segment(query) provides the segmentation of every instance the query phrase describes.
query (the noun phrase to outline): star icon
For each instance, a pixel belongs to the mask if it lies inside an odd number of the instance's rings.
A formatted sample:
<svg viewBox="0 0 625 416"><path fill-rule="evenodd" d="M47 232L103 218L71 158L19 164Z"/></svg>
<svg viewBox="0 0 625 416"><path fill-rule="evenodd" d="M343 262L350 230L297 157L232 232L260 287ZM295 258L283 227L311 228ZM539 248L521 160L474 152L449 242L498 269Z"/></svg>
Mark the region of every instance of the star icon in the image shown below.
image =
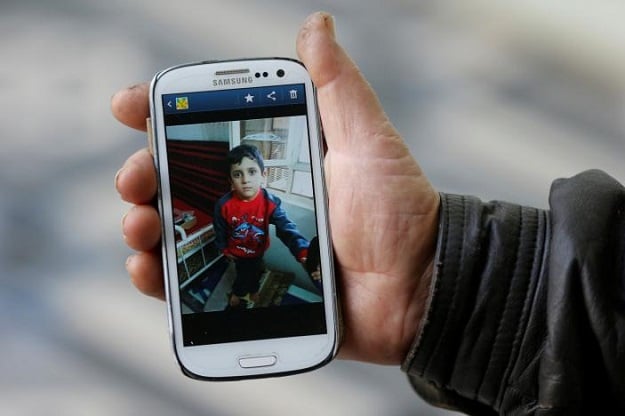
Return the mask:
<svg viewBox="0 0 625 416"><path fill-rule="evenodd" d="M254 96L249 93L245 96L244 96L246 104L247 103L253 103Z"/></svg>

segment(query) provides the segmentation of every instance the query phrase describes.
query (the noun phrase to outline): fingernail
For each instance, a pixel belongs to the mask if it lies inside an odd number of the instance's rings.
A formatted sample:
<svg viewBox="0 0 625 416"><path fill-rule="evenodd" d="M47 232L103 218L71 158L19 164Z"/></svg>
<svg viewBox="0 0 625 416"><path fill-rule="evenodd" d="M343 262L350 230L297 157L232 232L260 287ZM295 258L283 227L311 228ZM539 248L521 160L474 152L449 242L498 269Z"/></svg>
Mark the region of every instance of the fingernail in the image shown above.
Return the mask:
<svg viewBox="0 0 625 416"><path fill-rule="evenodd" d="M124 167L121 168L116 172L114 180L114 185L119 194L120 193L118 185L119 178L121 175L126 169L125 165Z"/></svg>
<svg viewBox="0 0 625 416"><path fill-rule="evenodd" d="M128 215L128 212L124 214L121 220L122 238L123 236L124 241L128 240L125 232L125 221Z"/></svg>
<svg viewBox="0 0 625 416"><path fill-rule="evenodd" d="M132 254L127 257L125 264L126 269L128 269L130 264L133 262L136 256L136 254Z"/></svg>
<svg viewBox="0 0 625 416"><path fill-rule="evenodd" d="M335 26L336 28L335 20L334 16L330 14L326 13L324 16L325 23L327 28L328 28L330 34L333 39L336 37L336 33Z"/></svg>
<svg viewBox="0 0 625 416"><path fill-rule="evenodd" d="M326 28L329 35L333 38L335 38L335 20L333 16L329 13L321 11L323 12L318 12L314 14L311 20L313 22L317 25L321 25Z"/></svg>

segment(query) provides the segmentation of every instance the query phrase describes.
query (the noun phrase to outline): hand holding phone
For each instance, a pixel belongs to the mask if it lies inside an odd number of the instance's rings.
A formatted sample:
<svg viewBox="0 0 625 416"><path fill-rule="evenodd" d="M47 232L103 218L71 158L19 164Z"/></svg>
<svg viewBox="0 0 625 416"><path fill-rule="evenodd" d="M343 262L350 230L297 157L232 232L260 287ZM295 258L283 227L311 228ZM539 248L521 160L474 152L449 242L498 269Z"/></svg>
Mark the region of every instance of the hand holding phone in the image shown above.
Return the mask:
<svg viewBox="0 0 625 416"><path fill-rule="evenodd" d="M162 225L162 253L171 331L175 352L183 371L192 377L215 380L232 379L294 373L315 368L329 361L336 353L339 342L339 327L322 160L322 149L314 88L306 70L300 63L286 59L256 59L192 64L172 68L157 74L152 83L150 105L153 136L153 149L159 184L159 207ZM309 267L310 258L317 264Z"/></svg>
<svg viewBox="0 0 625 416"><path fill-rule="evenodd" d="M340 352L341 357L369 362L398 365L413 340L429 289L430 269L437 228L438 196L411 155L401 137L386 116L374 92L346 53L335 40L331 18L323 13L314 13L303 25L297 40L298 54L315 83L327 146L325 160L334 251L342 289L341 303L345 326L345 335ZM161 244L158 215L152 204L156 194L156 176L151 155L144 149L130 156L116 177L116 186L123 200L135 205L124 217L123 226L124 240L129 247L138 252L127 259L126 268L134 284L144 294L165 299L160 253L155 253L156 244ZM112 111L116 118L129 127L144 130L148 109L149 84L140 84L120 91L112 99Z"/></svg>

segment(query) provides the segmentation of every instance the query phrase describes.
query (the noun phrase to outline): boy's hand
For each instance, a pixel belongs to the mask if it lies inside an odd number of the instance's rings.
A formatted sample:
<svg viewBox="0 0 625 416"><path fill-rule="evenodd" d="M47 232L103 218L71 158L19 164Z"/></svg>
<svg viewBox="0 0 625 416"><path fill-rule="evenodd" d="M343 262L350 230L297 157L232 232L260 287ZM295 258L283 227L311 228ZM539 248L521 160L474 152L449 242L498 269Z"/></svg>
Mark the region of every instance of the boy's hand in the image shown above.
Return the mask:
<svg viewBox="0 0 625 416"><path fill-rule="evenodd" d="M345 328L345 338L340 353L341 357L379 363L396 364L401 362L415 336L428 294L438 218L439 198L397 132L390 123L371 88L342 48L335 41L332 17L318 12L307 19L297 39L298 55L308 69L317 88L320 113L328 148L325 161L329 199L329 211ZM129 158L116 177L116 186L123 199L135 205L123 219L123 231L127 244L139 252L128 259L127 269L135 285L146 294L163 298L162 272L158 247L159 231L158 215L152 204L156 191L156 175L149 152L142 150ZM142 85L118 92L112 99L112 111L119 120L130 127L143 129L148 112L148 84Z"/></svg>
<svg viewBox="0 0 625 416"><path fill-rule="evenodd" d="M321 281L321 273L320 266L318 266L317 269L310 274L311 278L315 281Z"/></svg>

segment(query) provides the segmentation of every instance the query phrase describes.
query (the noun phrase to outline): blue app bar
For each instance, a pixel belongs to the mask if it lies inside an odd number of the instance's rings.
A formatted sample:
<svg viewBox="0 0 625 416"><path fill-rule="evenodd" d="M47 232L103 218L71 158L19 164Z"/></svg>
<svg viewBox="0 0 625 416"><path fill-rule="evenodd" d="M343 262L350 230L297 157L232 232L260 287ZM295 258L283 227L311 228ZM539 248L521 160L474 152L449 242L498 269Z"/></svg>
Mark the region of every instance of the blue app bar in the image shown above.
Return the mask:
<svg viewBox="0 0 625 416"><path fill-rule="evenodd" d="M170 94L162 95L164 114L181 114L185 113L240 109L299 104L305 104L305 93L304 84L283 85L264 87L234 89L228 90Z"/></svg>

